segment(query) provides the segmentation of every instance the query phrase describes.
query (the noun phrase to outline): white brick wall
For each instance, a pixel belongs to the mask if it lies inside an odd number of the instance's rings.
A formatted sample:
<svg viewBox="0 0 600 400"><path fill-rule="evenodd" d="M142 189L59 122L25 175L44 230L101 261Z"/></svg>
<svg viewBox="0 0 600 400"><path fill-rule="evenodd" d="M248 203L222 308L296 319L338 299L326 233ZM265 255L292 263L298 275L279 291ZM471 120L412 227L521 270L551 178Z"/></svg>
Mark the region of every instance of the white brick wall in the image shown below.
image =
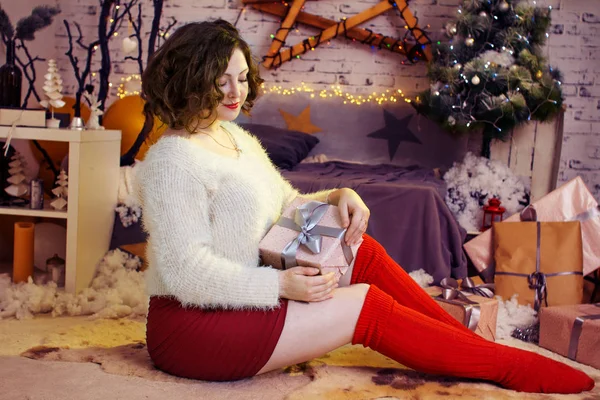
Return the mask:
<svg viewBox="0 0 600 400"><path fill-rule="evenodd" d="M577 175L581 175L595 195L600 199L600 83L598 79L600 70L600 0L538 0L538 4L553 7L553 22L546 52L551 64L564 71L564 91L569 109L566 115L559 184ZM267 81L289 85L303 82L315 88L327 87L332 84L341 85L345 91L356 93L383 91L390 88L401 89L406 93L413 93L428 87L425 64L401 65L402 56L385 50L375 50L339 37L300 58L285 64L277 70L263 70L263 76ZM222 18L235 22L259 58L265 53L271 42L269 35L275 32L279 24L279 18L257 12L249 7L244 11L240 0L166 0L163 14L165 18L174 17L181 23L199 20ZM70 66L64 54L67 44L62 19L81 22L84 33L84 41L89 41L95 33L99 0L59 0L62 10L61 23L57 28L56 45L68 89L73 89L74 83ZM432 40L440 38L440 31L447 21L455 15L460 0L411 0L410 7L423 26L429 24ZM376 5L378 0L321 0L307 2L304 10L336 21ZM394 11L370 21L362 26L379 33L395 37L404 35L404 21ZM122 76L138 71L134 61L124 61L120 49L121 35L111 42L113 65L112 82L117 84ZM300 24L297 31L290 32L287 42L291 44L317 32ZM147 32L151 16L151 0L141 0L146 7L144 19ZM126 23L121 33L127 34ZM114 101L114 87L113 95L107 102Z"/></svg>
<svg viewBox="0 0 600 400"><path fill-rule="evenodd" d="M381 91L391 88L399 88L409 93L428 87L424 65L401 65L405 57L385 50L372 49L343 38L337 38L294 61L286 63L276 70L263 70L263 77L269 82L294 84L304 82L316 88L326 87L332 84L341 84L347 92L366 92ZM258 57L264 55L271 42L269 35L276 32L279 25L279 18L260 13L248 6L244 12L241 0L167 0L165 4L163 17L175 17L180 23L221 17L237 24ZM68 89L72 91L75 85L69 62L63 54L67 49L68 44L62 19L81 22L84 33L84 42L88 42L96 33L97 14L99 10L98 0L59 0L63 11L57 31L57 47ZM455 13L458 0L412 0L411 9L425 24L430 24L435 39L439 36L438 32L445 23L447 15ZM321 0L306 2L305 11L337 21L373 6L379 0L357 0L346 2L338 0ZM406 32L403 19L395 12L378 17L361 26L375 32L394 37L402 37ZM120 36L111 41L114 73L110 77L116 85L122 76L136 72L137 66L133 61L124 61L120 49L120 42L127 29L126 23ZM292 44L319 31L299 24L298 29L290 32L286 43ZM144 21L148 29L152 9L150 0L141 0L148 10L144 12ZM114 95L109 101L114 101Z"/></svg>
<svg viewBox="0 0 600 400"><path fill-rule="evenodd" d="M548 42L547 53L550 63L563 71L563 88L568 108L565 117L564 134L558 185L578 175L582 177L597 199L600 198L600 61L600 0L545 0L537 3L553 6L551 35Z"/></svg>

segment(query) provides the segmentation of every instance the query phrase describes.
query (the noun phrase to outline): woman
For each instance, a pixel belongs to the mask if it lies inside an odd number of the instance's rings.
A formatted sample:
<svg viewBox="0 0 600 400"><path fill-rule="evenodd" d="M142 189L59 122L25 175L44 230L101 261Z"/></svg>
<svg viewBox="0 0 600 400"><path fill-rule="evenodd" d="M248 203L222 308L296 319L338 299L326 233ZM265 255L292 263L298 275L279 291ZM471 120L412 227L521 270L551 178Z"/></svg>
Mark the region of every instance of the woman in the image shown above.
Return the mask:
<svg viewBox="0 0 600 400"><path fill-rule="evenodd" d="M297 267L282 271L259 265L258 243L298 193L279 174L256 139L232 122L241 110L249 113L262 82L248 46L233 26L224 20L187 24L176 31L153 56L143 76L143 92L147 108L171 128L149 151L137 175L144 212L144 225L149 234L147 283L150 299L147 327L148 352L157 367L174 375L207 380L230 380L244 378L315 358L348 343L365 345L403 364L425 372L494 381L510 389L531 392L575 393L591 389L595 384L587 375L570 367L535 354L489 342L470 331L440 308L385 252L377 242L365 234L370 212L358 195L350 189L331 190L304 196L338 206L347 232L344 240L351 245L364 238L352 267L338 282L333 274L320 276L315 268Z"/></svg>

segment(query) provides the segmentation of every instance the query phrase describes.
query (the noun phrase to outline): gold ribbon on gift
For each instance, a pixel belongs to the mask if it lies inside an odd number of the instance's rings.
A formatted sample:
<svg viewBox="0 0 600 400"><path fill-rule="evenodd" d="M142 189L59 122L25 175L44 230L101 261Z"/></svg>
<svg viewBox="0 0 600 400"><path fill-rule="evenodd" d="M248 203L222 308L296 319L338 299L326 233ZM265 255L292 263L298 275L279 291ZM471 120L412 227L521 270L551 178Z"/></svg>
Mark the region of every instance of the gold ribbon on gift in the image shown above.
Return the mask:
<svg viewBox="0 0 600 400"><path fill-rule="evenodd" d="M529 288L535 290L534 303L534 310L538 312L543 302L547 307L548 305L547 297L548 297L546 278L551 277L570 275L583 275L582 271L569 271L546 274L540 270L541 229L541 225L539 221L537 221L537 212L533 206L528 206L521 212L520 217L522 221L536 222L537 231L536 232L536 270L530 274L500 271L495 272L496 275L505 275L527 277Z"/></svg>
<svg viewBox="0 0 600 400"><path fill-rule="evenodd" d="M600 314L595 314L593 315L586 315L580 316L575 319L573 327L571 333L568 352L567 357L573 360L576 360L579 341L582 331L583 325L586 320L600 320ZM595 306L600 308L600 303L596 303Z"/></svg>
<svg viewBox="0 0 600 400"><path fill-rule="evenodd" d="M440 286L442 289L442 293L436 297L437 300L451 304L460 306L464 308L465 314L463 321L463 325L467 327L472 331L476 330L480 320L481 314L480 304L469 299L466 294L459 290L459 284L454 278L445 278L440 282ZM471 286L476 286L472 281L471 282Z"/></svg>
<svg viewBox="0 0 600 400"><path fill-rule="evenodd" d="M302 244L314 254L321 253L322 235L339 239L341 244L343 253L349 266L354 258L351 248L342 240L347 229L322 226L317 225L326 213L329 206L326 202L311 201L297 208L293 219L285 217L280 217L276 224L283 227L300 232L297 236L285 246L281 253L281 260L283 269L294 267L298 265L296 257L297 251Z"/></svg>

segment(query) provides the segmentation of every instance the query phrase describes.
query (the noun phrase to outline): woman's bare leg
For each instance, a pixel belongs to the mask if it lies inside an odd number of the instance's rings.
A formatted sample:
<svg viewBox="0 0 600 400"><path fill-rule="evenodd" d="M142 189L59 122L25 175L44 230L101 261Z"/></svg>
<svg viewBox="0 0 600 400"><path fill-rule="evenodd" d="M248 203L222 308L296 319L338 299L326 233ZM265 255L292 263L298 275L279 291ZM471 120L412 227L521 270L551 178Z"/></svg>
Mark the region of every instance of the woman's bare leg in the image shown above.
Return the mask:
<svg viewBox="0 0 600 400"><path fill-rule="evenodd" d="M351 342L357 321L370 285L358 284L347 287L340 288L333 291L334 298L320 302L304 303L293 301L289 301L284 327L274 351L266 365L257 373L259 374L313 359Z"/></svg>

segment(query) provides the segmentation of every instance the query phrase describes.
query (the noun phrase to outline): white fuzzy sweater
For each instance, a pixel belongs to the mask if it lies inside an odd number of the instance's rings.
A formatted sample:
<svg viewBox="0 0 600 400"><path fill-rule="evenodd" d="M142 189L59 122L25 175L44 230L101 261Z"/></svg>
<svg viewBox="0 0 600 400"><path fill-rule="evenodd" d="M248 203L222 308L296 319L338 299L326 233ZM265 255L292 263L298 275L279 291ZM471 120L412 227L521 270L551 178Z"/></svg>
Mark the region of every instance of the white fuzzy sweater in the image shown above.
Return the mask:
<svg viewBox="0 0 600 400"><path fill-rule="evenodd" d="M137 173L136 184L142 206L144 227L149 235L147 250L148 268L146 274L148 295L172 295L185 305L233 309L244 308L271 308L277 306L279 298L278 271L268 266L259 266L258 243L280 216L284 207L295 198L298 194L273 165L258 140L235 124L224 122L224 126L233 136L242 152L238 159L229 158L210 151L190 139L179 136L165 136L150 148ZM330 190L306 196L310 198L325 201Z"/></svg>

